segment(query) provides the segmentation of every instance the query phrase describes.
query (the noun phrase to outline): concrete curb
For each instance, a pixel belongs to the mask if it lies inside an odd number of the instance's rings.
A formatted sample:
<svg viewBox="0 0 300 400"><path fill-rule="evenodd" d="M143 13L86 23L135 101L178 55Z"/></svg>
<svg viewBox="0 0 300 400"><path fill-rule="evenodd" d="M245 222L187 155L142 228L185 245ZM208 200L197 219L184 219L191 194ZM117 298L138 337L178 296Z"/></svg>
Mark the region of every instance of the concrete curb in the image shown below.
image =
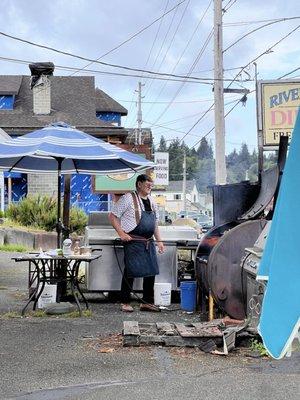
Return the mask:
<svg viewBox="0 0 300 400"><path fill-rule="evenodd" d="M30 249L38 249L42 248L45 251L57 248L57 234L53 232L29 232L24 230L13 228L2 228L0 231L0 245L7 244L22 245Z"/></svg>

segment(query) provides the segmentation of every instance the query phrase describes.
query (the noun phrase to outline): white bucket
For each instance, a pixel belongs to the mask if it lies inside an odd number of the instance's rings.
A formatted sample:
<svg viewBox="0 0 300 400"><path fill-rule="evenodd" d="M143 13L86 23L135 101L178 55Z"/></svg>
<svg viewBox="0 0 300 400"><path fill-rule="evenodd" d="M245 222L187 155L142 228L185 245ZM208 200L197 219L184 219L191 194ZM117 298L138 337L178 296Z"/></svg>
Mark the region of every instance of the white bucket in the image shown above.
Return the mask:
<svg viewBox="0 0 300 400"><path fill-rule="evenodd" d="M170 306L171 302L171 283L155 283L154 286L154 304L157 306Z"/></svg>
<svg viewBox="0 0 300 400"><path fill-rule="evenodd" d="M52 303L56 303L57 289L57 285L55 284L45 284L45 286L41 295L38 300L38 304L37 305L39 309L42 309L46 306L45 305Z"/></svg>

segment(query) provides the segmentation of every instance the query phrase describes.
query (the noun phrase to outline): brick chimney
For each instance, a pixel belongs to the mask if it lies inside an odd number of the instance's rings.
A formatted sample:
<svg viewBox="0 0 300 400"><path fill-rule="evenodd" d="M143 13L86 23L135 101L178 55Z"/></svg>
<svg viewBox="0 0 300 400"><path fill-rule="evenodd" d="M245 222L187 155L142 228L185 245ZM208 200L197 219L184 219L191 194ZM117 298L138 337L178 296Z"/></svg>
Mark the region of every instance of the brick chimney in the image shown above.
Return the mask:
<svg viewBox="0 0 300 400"><path fill-rule="evenodd" d="M54 68L54 64L50 62L45 62L39 63L30 64L29 67L31 71L31 88L33 92L33 110L34 114L39 115L49 115L51 111L51 86L49 76L53 75Z"/></svg>

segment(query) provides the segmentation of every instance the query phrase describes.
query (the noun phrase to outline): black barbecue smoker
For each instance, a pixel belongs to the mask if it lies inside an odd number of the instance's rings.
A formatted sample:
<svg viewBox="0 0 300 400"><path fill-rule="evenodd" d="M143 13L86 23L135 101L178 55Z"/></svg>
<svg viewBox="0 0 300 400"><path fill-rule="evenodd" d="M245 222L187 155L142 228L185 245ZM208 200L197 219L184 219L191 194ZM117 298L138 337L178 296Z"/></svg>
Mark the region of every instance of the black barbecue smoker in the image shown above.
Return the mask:
<svg viewBox="0 0 300 400"><path fill-rule="evenodd" d="M264 289L264 284L257 282L255 278L268 230L270 226L275 203L285 162L288 143L288 137L282 137L280 142L277 165L261 173L259 182L255 183L243 182L237 184L219 185L212 186L214 209L214 226L202 238L197 248L195 260L195 268L199 289L199 304L201 313L207 312L209 295L213 298L216 305L233 319L240 319L249 318L254 329L257 325Z"/></svg>

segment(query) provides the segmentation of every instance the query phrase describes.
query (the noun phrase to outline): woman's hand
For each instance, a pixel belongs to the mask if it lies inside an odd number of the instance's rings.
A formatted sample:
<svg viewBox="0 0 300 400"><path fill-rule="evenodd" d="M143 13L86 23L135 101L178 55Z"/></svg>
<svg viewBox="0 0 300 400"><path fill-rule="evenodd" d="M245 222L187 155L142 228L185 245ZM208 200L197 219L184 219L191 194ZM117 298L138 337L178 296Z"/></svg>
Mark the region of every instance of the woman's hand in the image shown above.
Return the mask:
<svg viewBox="0 0 300 400"><path fill-rule="evenodd" d="M128 242L132 240L131 236L126 233L127 232L123 232L119 234L120 238L123 242Z"/></svg>
<svg viewBox="0 0 300 400"><path fill-rule="evenodd" d="M157 241L157 243L158 253L160 254L164 253L165 249L164 245L162 241Z"/></svg>

